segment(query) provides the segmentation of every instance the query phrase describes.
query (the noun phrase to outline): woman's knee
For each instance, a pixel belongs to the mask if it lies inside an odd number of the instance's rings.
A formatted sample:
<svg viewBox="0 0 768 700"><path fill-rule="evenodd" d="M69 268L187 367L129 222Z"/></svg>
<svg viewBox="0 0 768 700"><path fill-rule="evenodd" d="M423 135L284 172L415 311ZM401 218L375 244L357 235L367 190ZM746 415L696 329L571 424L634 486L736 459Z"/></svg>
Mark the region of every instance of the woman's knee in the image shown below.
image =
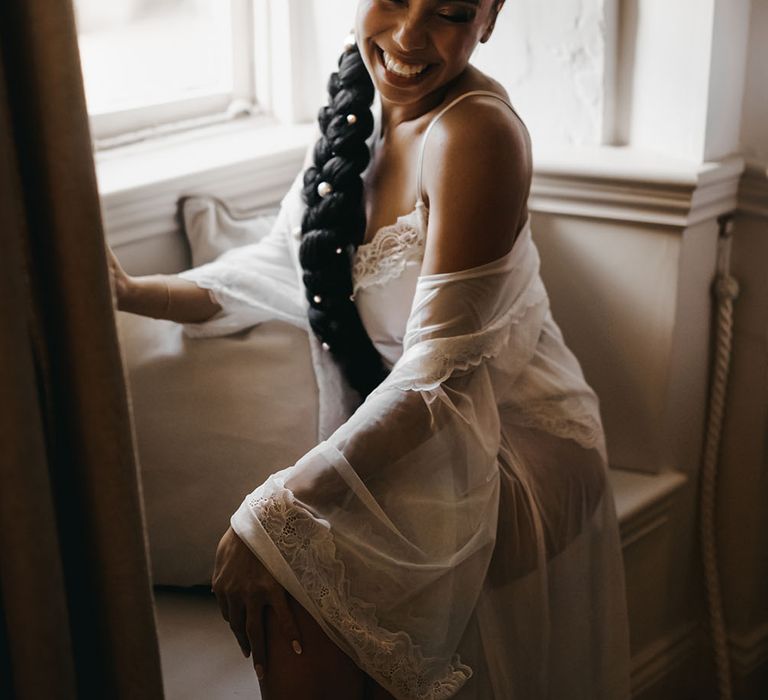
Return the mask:
<svg viewBox="0 0 768 700"><path fill-rule="evenodd" d="M296 654L292 646L292 642L281 628L273 609L268 608L264 622L267 647L267 666L264 679L260 683L263 700L364 700L366 696L366 674L353 663L351 659L332 642L311 615L293 599L289 597L289 603L298 623L301 632L302 654Z"/></svg>

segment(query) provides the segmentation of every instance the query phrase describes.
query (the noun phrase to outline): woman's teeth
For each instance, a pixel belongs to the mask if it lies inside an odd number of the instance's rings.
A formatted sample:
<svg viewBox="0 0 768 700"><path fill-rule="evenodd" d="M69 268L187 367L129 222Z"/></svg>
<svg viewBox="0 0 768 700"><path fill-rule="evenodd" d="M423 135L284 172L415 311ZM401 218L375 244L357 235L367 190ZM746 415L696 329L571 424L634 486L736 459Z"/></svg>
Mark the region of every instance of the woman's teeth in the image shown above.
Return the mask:
<svg viewBox="0 0 768 700"><path fill-rule="evenodd" d="M386 51L382 51L384 63L387 69L388 70L396 75L403 77L414 77L420 74L426 69L428 64L405 64L398 61L391 56Z"/></svg>

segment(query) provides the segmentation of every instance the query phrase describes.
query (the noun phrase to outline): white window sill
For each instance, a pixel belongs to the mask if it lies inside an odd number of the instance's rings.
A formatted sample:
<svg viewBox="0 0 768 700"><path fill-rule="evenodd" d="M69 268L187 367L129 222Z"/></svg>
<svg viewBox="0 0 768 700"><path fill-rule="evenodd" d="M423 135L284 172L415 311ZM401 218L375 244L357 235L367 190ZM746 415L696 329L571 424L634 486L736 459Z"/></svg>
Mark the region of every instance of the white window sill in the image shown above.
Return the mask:
<svg viewBox="0 0 768 700"><path fill-rule="evenodd" d="M301 167L306 149L316 136L316 124L284 125L262 115L217 126L198 129L96 154L96 169L109 243L118 246L152 236L175 233L175 203L182 194L203 193L225 198L233 208L247 211L277 203ZM626 148L605 146L590 148L561 148L551 152L537 151L530 203L531 211L686 226L735 208L737 190L745 162L739 156L716 163L696 164Z"/></svg>
<svg viewBox="0 0 768 700"><path fill-rule="evenodd" d="M97 153L95 158L99 187L102 198L107 199L135 189L177 181L185 181L211 171L249 161L261 159L273 160L281 156L301 154L302 158L315 128L312 124L284 125L265 117L253 117L215 126L180 133Z"/></svg>
<svg viewBox="0 0 768 700"><path fill-rule="evenodd" d="M245 210L273 204L281 198L300 169L307 147L316 138L314 124L282 125L263 117L254 117L219 126L200 129L97 153L95 157L96 171L106 232L111 245L119 246L156 235L166 235L176 230L175 217L177 199L183 194L204 193L224 198L235 208Z"/></svg>

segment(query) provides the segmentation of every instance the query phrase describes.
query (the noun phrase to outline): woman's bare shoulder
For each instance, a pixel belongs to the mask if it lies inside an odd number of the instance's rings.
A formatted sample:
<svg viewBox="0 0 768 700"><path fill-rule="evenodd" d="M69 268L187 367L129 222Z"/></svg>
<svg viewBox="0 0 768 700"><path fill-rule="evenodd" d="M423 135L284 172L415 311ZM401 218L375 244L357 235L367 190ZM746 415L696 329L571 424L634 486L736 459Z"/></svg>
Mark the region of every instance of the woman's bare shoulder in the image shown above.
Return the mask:
<svg viewBox="0 0 768 700"><path fill-rule="evenodd" d="M500 188L527 187L531 177L531 145L528 131L516 111L510 108L506 91L494 91L501 99L483 95L472 95L452 105L435 124L425 146L422 180L427 197L441 189L451 190L456 187L477 189L481 192ZM470 171L473 176L468 183Z"/></svg>
<svg viewBox="0 0 768 700"><path fill-rule="evenodd" d="M506 253L511 246L520 223L526 216L526 205L531 177L530 141L525 126L513 110L502 101L488 96L476 95L467 98L451 107L434 126L425 147L422 181L430 212L427 254L424 272L451 271L488 262ZM491 90L507 101L506 92Z"/></svg>
<svg viewBox="0 0 768 700"><path fill-rule="evenodd" d="M437 113L464 94L475 91L489 92L501 99L484 95L471 95L453 104L434 125L430 136L425 146L425 157L436 161L452 161L455 157L472 158L474 154L490 157L496 156L504 171L510 168L521 170L524 176L530 169L531 144L527 129L514 107L506 90L499 82L473 67L468 76L458 84L447 95Z"/></svg>

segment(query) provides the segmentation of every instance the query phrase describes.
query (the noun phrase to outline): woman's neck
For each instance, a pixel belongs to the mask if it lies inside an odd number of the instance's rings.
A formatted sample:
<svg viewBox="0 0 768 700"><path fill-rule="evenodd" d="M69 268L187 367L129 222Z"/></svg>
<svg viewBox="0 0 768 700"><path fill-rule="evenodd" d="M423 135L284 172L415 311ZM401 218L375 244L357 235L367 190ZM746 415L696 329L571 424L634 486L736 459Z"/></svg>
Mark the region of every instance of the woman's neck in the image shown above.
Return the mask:
<svg viewBox="0 0 768 700"><path fill-rule="evenodd" d="M471 89L476 69L469 65L459 76L434 91L411 103L404 104L390 102L381 96L381 127L380 138L384 139L390 133L394 131L402 124L414 122L427 115L431 115L435 110L449 100L467 90Z"/></svg>

